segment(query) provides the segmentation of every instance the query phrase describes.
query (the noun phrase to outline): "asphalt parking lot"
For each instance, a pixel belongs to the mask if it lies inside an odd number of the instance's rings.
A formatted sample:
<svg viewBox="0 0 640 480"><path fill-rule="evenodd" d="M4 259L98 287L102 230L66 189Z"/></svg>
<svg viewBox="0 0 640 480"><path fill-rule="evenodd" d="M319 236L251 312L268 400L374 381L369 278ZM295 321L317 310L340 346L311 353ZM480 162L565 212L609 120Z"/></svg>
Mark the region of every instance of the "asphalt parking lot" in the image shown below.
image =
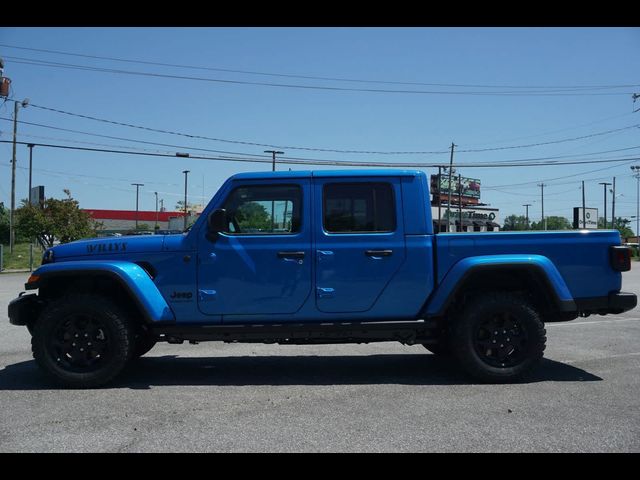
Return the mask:
<svg viewBox="0 0 640 480"><path fill-rule="evenodd" d="M28 274L1 274L0 279L0 452L107 452L248 451L415 452L640 452L640 313L638 309L616 316L595 316L566 323L547 325L548 343L543 365L527 383L511 385L474 385L455 368L420 347L391 343L333 346L293 346L205 343L196 346L159 344L107 388L87 391L52 388L31 359L28 330L8 324L6 304L20 292ZM623 273L623 290L640 294L640 264L635 263L631 272Z"/></svg>

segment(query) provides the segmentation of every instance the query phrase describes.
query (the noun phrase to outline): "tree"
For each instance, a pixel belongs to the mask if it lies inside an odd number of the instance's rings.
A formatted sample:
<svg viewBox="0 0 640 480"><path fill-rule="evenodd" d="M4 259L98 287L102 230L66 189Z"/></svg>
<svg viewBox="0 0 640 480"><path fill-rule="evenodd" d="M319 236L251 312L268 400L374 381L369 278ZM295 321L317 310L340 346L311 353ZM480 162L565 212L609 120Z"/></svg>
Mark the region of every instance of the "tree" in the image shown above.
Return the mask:
<svg viewBox="0 0 640 480"><path fill-rule="evenodd" d="M243 230L253 231L260 230L272 230L271 217L264 206L259 203L253 201L242 204L236 211L235 216L242 231Z"/></svg>
<svg viewBox="0 0 640 480"><path fill-rule="evenodd" d="M0 244L9 244L9 211L5 208L3 203L0 201Z"/></svg>
<svg viewBox="0 0 640 480"><path fill-rule="evenodd" d="M631 220L625 218L619 217L615 217L615 224L613 228L619 230L620 234L623 239L634 236L634 232L632 230L629 226ZM598 222L598 228L605 229L603 228L612 229L611 223L608 219L607 224L605 228L605 220L603 217L599 217Z"/></svg>
<svg viewBox="0 0 640 480"><path fill-rule="evenodd" d="M175 210L179 212L184 212L184 202L185 201L181 200L177 202L175 206ZM191 203L187 202L187 211L189 211L193 210L196 205L196 204Z"/></svg>
<svg viewBox="0 0 640 480"><path fill-rule="evenodd" d="M547 230L568 230L573 228L572 224L567 218L560 216L547 216L546 219L546 224ZM538 222L532 222L532 230L544 230L544 225L542 221Z"/></svg>
<svg viewBox="0 0 640 480"><path fill-rule="evenodd" d="M83 238L96 237L96 230L101 226L91 218L90 214L80 209L78 201L72 198L69 190L65 189L64 193L68 196L62 200L51 198L45 200L43 207L31 205L24 200L21 207L16 210L16 231L26 238L37 238L43 246L53 247L54 240L58 239L62 244Z"/></svg>
<svg viewBox="0 0 640 480"><path fill-rule="evenodd" d="M516 231L527 230L527 226L526 217L522 215L510 215L504 219L504 224L502 230L505 231Z"/></svg>

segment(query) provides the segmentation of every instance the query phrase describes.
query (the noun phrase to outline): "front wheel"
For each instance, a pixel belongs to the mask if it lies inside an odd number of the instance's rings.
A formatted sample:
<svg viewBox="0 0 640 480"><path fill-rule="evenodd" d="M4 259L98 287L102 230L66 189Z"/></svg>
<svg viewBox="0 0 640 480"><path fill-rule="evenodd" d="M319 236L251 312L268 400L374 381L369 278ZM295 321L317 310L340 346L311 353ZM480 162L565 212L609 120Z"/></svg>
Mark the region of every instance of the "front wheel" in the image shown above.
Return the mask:
<svg viewBox="0 0 640 480"><path fill-rule="evenodd" d="M451 338L452 352L464 370L477 380L488 383L507 383L519 380L531 371L542 359L546 343L546 331L540 316L536 309L522 297L508 292L486 294L471 300L454 321Z"/></svg>
<svg viewBox="0 0 640 480"><path fill-rule="evenodd" d="M40 368L57 382L65 386L76 388L90 388L104 385L121 372L134 352L134 333L126 316L109 300L97 295L72 295L56 301L47 306L40 316L35 326L32 341L33 356Z"/></svg>

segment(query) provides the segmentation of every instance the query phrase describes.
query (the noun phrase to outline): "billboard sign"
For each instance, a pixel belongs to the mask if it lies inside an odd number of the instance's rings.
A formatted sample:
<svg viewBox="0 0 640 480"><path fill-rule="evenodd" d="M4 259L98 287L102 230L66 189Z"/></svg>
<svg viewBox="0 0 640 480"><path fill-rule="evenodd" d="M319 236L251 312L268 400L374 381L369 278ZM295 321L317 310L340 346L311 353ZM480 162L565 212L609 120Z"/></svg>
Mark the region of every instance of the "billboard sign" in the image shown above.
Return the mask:
<svg viewBox="0 0 640 480"><path fill-rule="evenodd" d="M29 201L31 205L40 206L44 206L45 199L44 186L37 186L31 188Z"/></svg>
<svg viewBox="0 0 640 480"><path fill-rule="evenodd" d="M573 212L573 228L578 229L598 229L598 208L584 208L584 223L583 220L583 207L574 207Z"/></svg>
<svg viewBox="0 0 640 480"><path fill-rule="evenodd" d="M451 180L452 186L451 191L452 195L460 195L459 184L462 191L461 193L462 197L478 199L480 198L480 187L481 183L479 179L475 179L471 178L452 176ZM438 175L431 175L431 193L433 194L448 195L450 190L449 185L449 176L443 173L438 183Z"/></svg>

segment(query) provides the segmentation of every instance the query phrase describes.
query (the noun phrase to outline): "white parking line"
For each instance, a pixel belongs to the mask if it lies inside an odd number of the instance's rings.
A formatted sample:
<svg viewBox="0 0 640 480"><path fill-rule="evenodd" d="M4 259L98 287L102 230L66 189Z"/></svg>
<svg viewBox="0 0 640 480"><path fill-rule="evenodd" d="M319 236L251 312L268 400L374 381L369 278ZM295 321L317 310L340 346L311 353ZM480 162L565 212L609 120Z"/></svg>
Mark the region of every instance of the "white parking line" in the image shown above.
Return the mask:
<svg viewBox="0 0 640 480"><path fill-rule="evenodd" d="M545 327L571 326L580 325L588 325L604 323L610 323L630 321L640 321L640 318L624 318L620 319L615 319L603 320L589 321L577 322L569 321L571 322L551 323L546 323Z"/></svg>

